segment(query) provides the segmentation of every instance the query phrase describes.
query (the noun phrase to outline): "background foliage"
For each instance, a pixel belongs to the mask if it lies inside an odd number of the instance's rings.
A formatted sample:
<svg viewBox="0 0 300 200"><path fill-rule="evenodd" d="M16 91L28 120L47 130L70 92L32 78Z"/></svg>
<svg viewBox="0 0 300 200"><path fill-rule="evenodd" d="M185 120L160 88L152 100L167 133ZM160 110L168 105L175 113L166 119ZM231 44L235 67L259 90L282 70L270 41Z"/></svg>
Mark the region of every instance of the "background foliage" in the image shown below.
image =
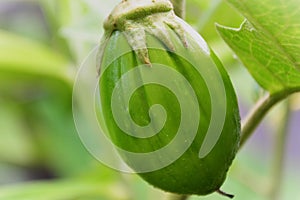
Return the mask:
<svg viewBox="0 0 300 200"><path fill-rule="evenodd" d="M77 69L89 52L99 41L103 32L102 25L103 20L118 1L114 0L80 0L76 1L66 0L1 0L0 5L0 183L0 200L25 200L46 199L52 200L137 199L165 199L168 194L153 188L136 176L116 172L97 162L83 147L76 132L72 116L72 87ZM299 0L278 1L256 1L187 0L187 20L205 39L219 57L229 72L237 92L243 118L248 111L266 92L256 82L272 93L299 91L300 86L299 59L300 30L299 25ZM235 194L237 199L300 199L299 185L300 175L300 146L299 122L300 118L300 97L296 94L287 101L275 107L260 126L256 133L239 153L222 189ZM204 197L193 197L190 199L224 199L215 194ZM281 129L285 136L278 139ZM222 25L216 31L215 22ZM238 28L243 23L241 29L226 28L225 26ZM256 81L250 75L246 68L250 71ZM244 21L245 16L249 21ZM284 155L284 159L278 159Z"/></svg>

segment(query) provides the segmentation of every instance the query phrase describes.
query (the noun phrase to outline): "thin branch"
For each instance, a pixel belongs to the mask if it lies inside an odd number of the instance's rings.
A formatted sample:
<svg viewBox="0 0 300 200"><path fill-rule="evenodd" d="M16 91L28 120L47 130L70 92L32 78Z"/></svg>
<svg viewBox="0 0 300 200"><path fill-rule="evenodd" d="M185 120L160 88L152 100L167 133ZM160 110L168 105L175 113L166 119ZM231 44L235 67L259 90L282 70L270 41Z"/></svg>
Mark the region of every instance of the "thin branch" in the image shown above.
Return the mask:
<svg viewBox="0 0 300 200"><path fill-rule="evenodd" d="M279 93L281 94L273 95L268 94L259 101L258 102L253 109L246 118L244 122L242 124L242 132L240 144L240 150L242 146L243 146L253 133L256 128L260 123L265 116L275 104L276 104L286 97L287 95Z"/></svg>
<svg viewBox="0 0 300 200"><path fill-rule="evenodd" d="M272 166L274 167L272 173L272 186L270 191L269 198L271 200L275 200L279 199L279 197L281 185L283 175L284 155L286 146L286 142L288 135L288 127L291 111L290 105L290 101L288 99L285 103L285 107L284 112L282 115L278 129L277 135L276 136L274 156L274 162Z"/></svg>
<svg viewBox="0 0 300 200"><path fill-rule="evenodd" d="M199 19L198 23L197 21L196 30L199 32L201 32L205 26L212 17L216 12L217 10L218 12L218 8L222 5L222 0L212 0L208 9L203 13Z"/></svg>
<svg viewBox="0 0 300 200"><path fill-rule="evenodd" d="M171 0L172 3L174 7L175 14L180 17L180 18L185 19L186 7L186 0Z"/></svg>

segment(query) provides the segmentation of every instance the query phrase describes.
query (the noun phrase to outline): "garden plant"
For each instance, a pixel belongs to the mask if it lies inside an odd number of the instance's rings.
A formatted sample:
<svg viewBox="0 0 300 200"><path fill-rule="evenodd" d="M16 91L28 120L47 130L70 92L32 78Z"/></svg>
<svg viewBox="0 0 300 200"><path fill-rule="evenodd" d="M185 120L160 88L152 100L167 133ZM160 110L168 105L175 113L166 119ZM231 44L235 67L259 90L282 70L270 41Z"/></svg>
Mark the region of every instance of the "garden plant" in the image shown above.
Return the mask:
<svg viewBox="0 0 300 200"><path fill-rule="evenodd" d="M125 0L121 1L89 0L34 0L30 1L3 1L0 5L0 137L0 199L7 200L94 200L111 199L115 200L166 199L174 200L195 199L264 199L275 200L300 198L298 186L300 178L299 142L300 76L300 0L250 0Z"/></svg>

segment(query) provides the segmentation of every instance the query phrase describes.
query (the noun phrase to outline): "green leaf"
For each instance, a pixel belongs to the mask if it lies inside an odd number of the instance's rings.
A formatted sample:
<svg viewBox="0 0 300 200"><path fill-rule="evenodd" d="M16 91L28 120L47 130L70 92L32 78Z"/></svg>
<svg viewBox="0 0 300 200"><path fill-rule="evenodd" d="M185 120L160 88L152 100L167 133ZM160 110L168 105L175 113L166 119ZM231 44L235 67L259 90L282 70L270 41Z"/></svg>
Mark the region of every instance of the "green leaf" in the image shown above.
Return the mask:
<svg viewBox="0 0 300 200"><path fill-rule="evenodd" d="M221 36L239 57L252 75L261 86L272 94L279 93L291 93L296 91L300 91L300 36L300 23L299 0L289 0L285 1L277 0L264 0L266 1L254 0L249 1L243 0L229 0L227 1L248 19L243 22L240 28L236 29L218 25L217 28Z"/></svg>
<svg viewBox="0 0 300 200"><path fill-rule="evenodd" d="M15 105L11 102L5 101L0 98L0 125L1 129L0 138L1 136L0 145L0 159L1 163L7 163L14 164L20 166L27 166L35 164L37 160L36 154L33 142L28 135L28 129L22 120L22 113L19 106Z"/></svg>
<svg viewBox="0 0 300 200"><path fill-rule="evenodd" d="M75 73L69 66L70 65L67 59L50 49L38 43L24 38L5 31L0 30L0 45L1 49L0 60L0 74L12 74L16 75L19 74L58 79L63 81L67 83L71 86Z"/></svg>
<svg viewBox="0 0 300 200"><path fill-rule="evenodd" d="M33 182L31 183L2 187L0 190L0 200L58 200L88 200L105 199L124 200L129 199L129 195L124 189L118 185L111 182L105 183L95 182L91 181L73 180L60 180L56 181Z"/></svg>

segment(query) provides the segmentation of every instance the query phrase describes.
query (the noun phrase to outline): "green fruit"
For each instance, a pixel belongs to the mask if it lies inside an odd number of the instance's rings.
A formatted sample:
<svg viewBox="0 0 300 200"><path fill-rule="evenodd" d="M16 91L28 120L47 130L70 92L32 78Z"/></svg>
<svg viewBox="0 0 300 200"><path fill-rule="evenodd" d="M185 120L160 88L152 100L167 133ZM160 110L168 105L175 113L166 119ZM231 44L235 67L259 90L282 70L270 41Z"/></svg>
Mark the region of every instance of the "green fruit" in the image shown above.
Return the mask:
<svg viewBox="0 0 300 200"><path fill-rule="evenodd" d="M236 96L230 80L224 68L216 56L208 47L203 39L182 20L175 16L171 5L168 0L128 0L119 4L106 21L104 26L106 31L99 52L99 80L101 113L108 131L108 135L116 146L131 153L119 152L124 161L145 180L154 186L170 192L182 194L192 194L205 195L217 191L221 186L226 178L226 174L238 149L240 130L240 119ZM165 150L165 145L171 148Z"/></svg>

